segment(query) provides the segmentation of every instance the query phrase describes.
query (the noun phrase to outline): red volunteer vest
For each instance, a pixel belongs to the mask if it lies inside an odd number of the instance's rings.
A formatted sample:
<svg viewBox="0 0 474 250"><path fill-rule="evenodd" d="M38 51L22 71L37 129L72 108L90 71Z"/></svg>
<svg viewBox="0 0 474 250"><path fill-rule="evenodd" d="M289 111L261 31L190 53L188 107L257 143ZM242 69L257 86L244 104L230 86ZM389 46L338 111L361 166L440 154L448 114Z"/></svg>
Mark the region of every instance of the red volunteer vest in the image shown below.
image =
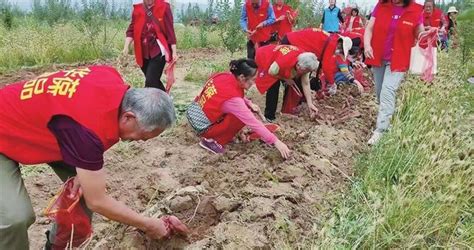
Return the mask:
<svg viewBox="0 0 474 250"><path fill-rule="evenodd" d="M422 13L422 6L416 3L412 2L407 6L405 11L397 23L393 45L393 55L391 59L391 70L397 72L405 72L409 67L411 49L415 42L415 35L419 20ZM366 64L379 67L382 61L386 39L392 17L392 6L391 1L387 3L378 3L378 7L376 21L375 21L371 43L373 50L374 58L372 59L366 58Z"/></svg>
<svg viewBox="0 0 474 250"><path fill-rule="evenodd" d="M329 84L333 84L335 75L338 70L335 59L335 52L337 48L337 42L340 36L336 34L332 34L330 38L331 39L329 42L322 58L322 72L324 73L325 77L326 80L329 81Z"/></svg>
<svg viewBox="0 0 474 250"><path fill-rule="evenodd" d="M247 27L248 25L248 30L252 31L256 29L256 26L267 19L267 14L270 4L268 0L261 0L261 4L257 10L253 8L250 0L247 0L246 5L246 9L248 22ZM257 30L251 38L251 40L255 43L268 41L270 38L272 29L271 25Z"/></svg>
<svg viewBox="0 0 474 250"><path fill-rule="evenodd" d="M352 27L352 29L359 28L363 28L361 20L361 18L360 16L356 16L354 19ZM348 30L350 24L350 20L351 16L349 15L345 17L344 25L348 26L347 27L346 30Z"/></svg>
<svg viewBox="0 0 474 250"><path fill-rule="evenodd" d="M142 47L141 40L141 36L144 26L146 22L146 12L143 3L133 5L133 10L132 17L134 20L133 34L134 44L135 58L137 63L141 68L143 65ZM164 47L164 48L169 56L170 54L169 46L166 38L164 34L168 33L163 30L164 28L165 30L164 19L163 19L166 8L169 8L169 4L164 2L163 0L156 0L152 11L154 16L158 20L159 24L158 26L154 21L153 24L157 38Z"/></svg>
<svg viewBox="0 0 474 250"><path fill-rule="evenodd" d="M356 28L358 29L353 29L351 32L347 31L341 34L343 36L344 36L348 37L352 39L359 38L361 41L361 43L359 47L362 48L364 47L364 44L363 44L365 29L363 28Z"/></svg>
<svg viewBox="0 0 474 250"><path fill-rule="evenodd" d="M106 66L92 66L90 67L56 72L52 74L40 76L30 81L15 83L0 89L0 153L20 163L27 164L37 164L63 160L55 137L46 126L54 115L65 115L70 117L93 132L100 138L105 151L119 141L118 119L121 102L129 86L125 84L118 72L113 68Z"/></svg>
<svg viewBox="0 0 474 250"><path fill-rule="evenodd" d="M273 30L273 32L277 32L280 39L289 32L293 31L292 30L292 23L287 19L289 18L285 18L285 19L281 21L277 22L273 25L272 24ZM281 7L275 4L274 3L273 8L273 9L275 13L275 17L278 18L281 16L286 16L288 12L295 19L296 15L292 8L290 6L283 4Z"/></svg>
<svg viewBox="0 0 474 250"><path fill-rule="evenodd" d="M436 8L435 7L432 13L429 13L423 12L423 18L424 26L429 26L439 28L441 28L442 24L443 13L440 9Z"/></svg>
<svg viewBox="0 0 474 250"><path fill-rule="evenodd" d="M229 72L224 73L218 73L210 77L204 86L202 91L196 100L199 103L207 117L212 123L219 121L225 115L222 111L222 104L226 101L232 98L237 97L244 98L244 90L239 86L239 82L233 74Z"/></svg>
<svg viewBox="0 0 474 250"><path fill-rule="evenodd" d="M322 51L325 43L330 34L318 28L308 28L302 30L291 32L287 34L287 38L290 44L299 48L304 51L314 53L317 57L320 61L322 57Z"/></svg>
<svg viewBox="0 0 474 250"><path fill-rule="evenodd" d="M294 46L288 45L268 45L257 49L256 53L256 57L255 61L258 66L258 74L256 80L256 86L261 94L265 93L278 79L292 79L292 71L296 65L298 60L298 56L303 52L298 48ZM279 66L279 72L277 76L270 75L268 71L270 67L273 62L276 62Z"/></svg>

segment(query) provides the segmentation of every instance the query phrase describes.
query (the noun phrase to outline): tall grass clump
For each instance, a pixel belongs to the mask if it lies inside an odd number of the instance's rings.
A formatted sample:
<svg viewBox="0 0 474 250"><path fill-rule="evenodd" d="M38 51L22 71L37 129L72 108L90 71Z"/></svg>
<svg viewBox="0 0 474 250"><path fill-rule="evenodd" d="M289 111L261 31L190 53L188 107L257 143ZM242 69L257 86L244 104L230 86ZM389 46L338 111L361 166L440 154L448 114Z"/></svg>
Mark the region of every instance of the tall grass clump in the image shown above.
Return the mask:
<svg viewBox="0 0 474 250"><path fill-rule="evenodd" d="M356 166L356 176L353 180L349 191L334 208L326 223L315 226L317 232L312 244L325 248L367 248L376 249L399 248L426 248L430 247L466 249L474 246L474 180L474 134L472 128L474 121L474 103L472 97L474 93L474 86L466 82L465 65L454 58L459 58L459 51L452 50L450 54L440 53L439 62L440 70L432 85L425 84L417 77L409 76L398 93L398 112L394 115L391 129L383 138L381 142L358 160Z"/></svg>

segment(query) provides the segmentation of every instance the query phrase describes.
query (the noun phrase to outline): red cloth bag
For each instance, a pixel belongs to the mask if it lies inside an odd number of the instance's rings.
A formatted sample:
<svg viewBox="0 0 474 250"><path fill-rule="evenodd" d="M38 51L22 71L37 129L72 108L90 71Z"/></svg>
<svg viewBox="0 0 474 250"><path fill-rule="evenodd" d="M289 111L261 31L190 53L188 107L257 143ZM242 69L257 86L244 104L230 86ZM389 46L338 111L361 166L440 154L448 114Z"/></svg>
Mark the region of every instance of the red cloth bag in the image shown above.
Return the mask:
<svg viewBox="0 0 474 250"><path fill-rule="evenodd" d="M51 201L45 212L47 216L56 222L56 233L51 240L54 246L54 247L63 249L67 247L78 247L91 237L92 233L92 228L90 219L83 207L79 204L80 198L80 194L72 198L69 198L74 184L74 178L71 178L64 183L60 191Z"/></svg>

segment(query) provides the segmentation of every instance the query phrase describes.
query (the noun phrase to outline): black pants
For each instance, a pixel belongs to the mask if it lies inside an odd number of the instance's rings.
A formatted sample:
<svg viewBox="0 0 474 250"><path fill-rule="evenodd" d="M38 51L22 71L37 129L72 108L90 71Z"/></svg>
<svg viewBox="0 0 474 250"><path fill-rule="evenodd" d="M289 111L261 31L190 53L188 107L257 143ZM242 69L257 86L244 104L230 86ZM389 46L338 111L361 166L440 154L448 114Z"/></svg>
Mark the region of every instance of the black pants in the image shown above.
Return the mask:
<svg viewBox="0 0 474 250"><path fill-rule="evenodd" d="M286 35L281 39L280 44L285 45L291 45Z"/></svg>
<svg viewBox="0 0 474 250"><path fill-rule="evenodd" d="M276 119L275 115L277 108L279 96L279 92L281 83L281 81L278 81L274 84L267 90L266 95L264 116L268 119L270 120L274 120Z"/></svg>
<svg viewBox="0 0 474 250"><path fill-rule="evenodd" d="M255 52L256 54L255 48L255 44L250 40L248 40L247 45L247 58L250 59L255 59ZM259 43L259 47L267 45L271 42L267 41L265 42L261 42Z"/></svg>
<svg viewBox="0 0 474 250"><path fill-rule="evenodd" d="M151 59L144 59L143 67L141 67L142 72L145 74L145 87L151 87L160 89L164 91L165 91L165 88L161 80L161 78L166 62L165 57L160 54L159 55Z"/></svg>
<svg viewBox="0 0 474 250"><path fill-rule="evenodd" d="M278 81L267 91L266 96L266 105L264 114L267 119L273 120L277 117L275 116L277 108L279 96L280 85L284 83L286 81ZM302 87L301 78L294 78L293 80L295 81L296 85L303 95L303 89ZM284 94L283 99L285 99L287 94L288 94L289 87L285 86ZM304 98L301 99L304 100Z"/></svg>

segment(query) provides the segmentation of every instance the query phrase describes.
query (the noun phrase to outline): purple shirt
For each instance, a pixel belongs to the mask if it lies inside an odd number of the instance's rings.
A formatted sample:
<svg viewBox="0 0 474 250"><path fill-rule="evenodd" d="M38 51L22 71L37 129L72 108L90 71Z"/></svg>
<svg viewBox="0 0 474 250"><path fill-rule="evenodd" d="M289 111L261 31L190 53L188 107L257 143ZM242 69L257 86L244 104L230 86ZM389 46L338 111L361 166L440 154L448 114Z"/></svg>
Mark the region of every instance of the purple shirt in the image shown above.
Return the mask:
<svg viewBox="0 0 474 250"><path fill-rule="evenodd" d="M387 35L384 48L383 59L385 61L390 61L392 56L393 46L394 37L398 19L400 19L403 14L405 10L405 8L401 6L393 6L392 18L391 21ZM372 16L376 18L377 17L378 7L380 5L377 5L374 10Z"/></svg>
<svg viewBox="0 0 474 250"><path fill-rule="evenodd" d="M56 138L58 142L63 160L66 164L79 168L93 171L100 170L104 163L103 159L104 147L98 136L94 132L78 123L70 117L63 115L55 115L49 122L47 126Z"/></svg>
<svg viewBox="0 0 474 250"><path fill-rule="evenodd" d="M406 9L405 7L393 5L393 9L391 22L389 28L385 42L385 44L383 56L383 60L386 61L391 61L391 59L393 51L393 46L395 33L398 21L404 13ZM379 6L378 4L377 4L372 14L373 17L377 18L377 14ZM422 24L423 20L423 16L421 14L418 23L418 25Z"/></svg>

